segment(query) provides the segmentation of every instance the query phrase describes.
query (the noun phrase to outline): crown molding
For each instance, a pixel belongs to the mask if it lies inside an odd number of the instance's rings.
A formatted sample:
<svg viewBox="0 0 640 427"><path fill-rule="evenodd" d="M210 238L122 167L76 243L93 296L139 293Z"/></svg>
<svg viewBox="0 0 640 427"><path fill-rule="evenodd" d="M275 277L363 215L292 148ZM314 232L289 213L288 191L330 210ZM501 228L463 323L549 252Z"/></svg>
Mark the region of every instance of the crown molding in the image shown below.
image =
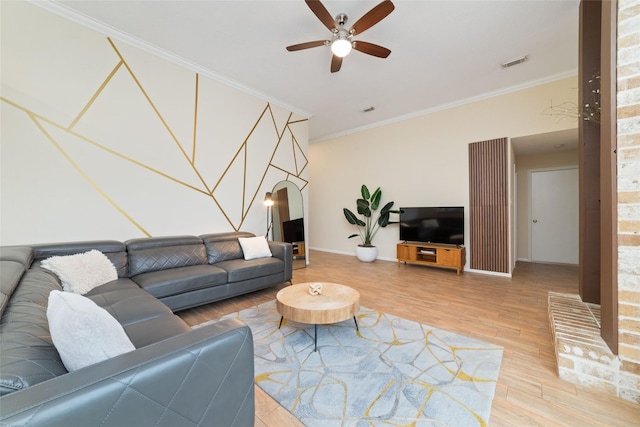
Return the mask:
<svg viewBox="0 0 640 427"><path fill-rule="evenodd" d="M337 138L383 126L435 113L488 99L549 83L578 75L578 69L565 72L545 77L491 92L487 92L479 95L426 109L388 119L382 121L320 137L309 141L309 143L315 143Z"/></svg>
<svg viewBox="0 0 640 427"><path fill-rule="evenodd" d="M255 89L238 82L222 74L217 73L198 64L181 57L138 38L77 11L54 0L39 1L35 0L27 0L29 3L88 28L152 54L180 66L217 81L240 91L276 105L303 117L309 119L312 114Z"/></svg>

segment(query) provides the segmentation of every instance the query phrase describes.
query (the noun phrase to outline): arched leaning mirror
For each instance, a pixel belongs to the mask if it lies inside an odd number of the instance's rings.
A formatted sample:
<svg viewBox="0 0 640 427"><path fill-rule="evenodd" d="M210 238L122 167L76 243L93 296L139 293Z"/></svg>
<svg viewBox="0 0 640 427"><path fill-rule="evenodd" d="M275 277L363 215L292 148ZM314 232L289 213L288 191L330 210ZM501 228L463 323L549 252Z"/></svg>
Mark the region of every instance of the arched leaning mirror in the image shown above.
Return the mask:
<svg viewBox="0 0 640 427"><path fill-rule="evenodd" d="M272 209L272 214L273 228L272 235L274 241L290 242L293 246L293 269L306 267L305 252L305 241L302 194L300 190L293 182L287 181L281 181L275 185L272 191L272 199L274 202Z"/></svg>

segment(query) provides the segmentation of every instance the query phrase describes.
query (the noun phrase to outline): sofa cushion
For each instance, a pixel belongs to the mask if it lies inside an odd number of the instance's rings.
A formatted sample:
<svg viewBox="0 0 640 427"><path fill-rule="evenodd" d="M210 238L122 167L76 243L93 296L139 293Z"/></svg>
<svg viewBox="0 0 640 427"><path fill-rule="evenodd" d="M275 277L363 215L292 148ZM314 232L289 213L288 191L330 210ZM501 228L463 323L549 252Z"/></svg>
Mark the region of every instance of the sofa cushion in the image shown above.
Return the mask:
<svg viewBox="0 0 640 427"><path fill-rule="evenodd" d="M118 278L117 272L114 266L109 259L101 252L97 250L92 250L87 252L71 255L49 257L41 262L41 267L53 272L60 278L64 291L80 294L84 294L96 287Z"/></svg>
<svg viewBox="0 0 640 427"><path fill-rule="evenodd" d="M282 273L284 270L284 263L281 259L273 258L261 258L250 260L246 260L242 259L238 260L230 260L217 263L216 266L226 271L228 276L228 282L231 283L257 278L273 274Z"/></svg>
<svg viewBox="0 0 640 427"><path fill-rule="evenodd" d="M58 291L50 292L47 316L51 338L67 370L71 372L128 352L136 349L117 320L90 299L78 294Z"/></svg>
<svg viewBox="0 0 640 427"><path fill-rule="evenodd" d="M196 290L207 287L223 285L227 283L227 272L223 269L206 264L175 268L145 273L134 276L131 279L156 298L160 298L168 296Z"/></svg>
<svg viewBox="0 0 640 427"><path fill-rule="evenodd" d="M227 233L219 233L207 234L199 236L203 241L206 248L208 263L211 264L232 259L243 259L243 253L238 238L256 237L254 234L246 232L229 232Z"/></svg>
<svg viewBox="0 0 640 427"><path fill-rule="evenodd" d="M174 314L170 314L147 319L130 324L124 327L127 334L137 348L141 348L148 345L153 344L183 333L190 331L191 329L184 321Z"/></svg>
<svg viewBox="0 0 640 427"><path fill-rule="evenodd" d="M139 286L129 278L119 278L119 279L112 281L95 288L88 292L85 296L89 297L96 296L101 296L106 299L111 294L113 299L121 299L120 295L122 292L130 290L131 291L135 290L144 293Z"/></svg>
<svg viewBox="0 0 640 427"><path fill-rule="evenodd" d="M178 236L174 237L158 237L127 240L126 244L129 255L129 271L130 277L136 276L145 273L187 266L207 264L207 260L205 248L201 239L195 236Z"/></svg>
<svg viewBox="0 0 640 427"><path fill-rule="evenodd" d="M84 296L89 298L99 306L108 311L120 324L124 326L165 315L173 316L171 310L136 284L131 279L120 279L94 289Z"/></svg>
<svg viewBox="0 0 640 427"><path fill-rule="evenodd" d="M10 300L8 310L13 303L26 302L34 303L46 308L49 294L53 290L63 290L59 278L51 272L40 268L31 268L25 272L18 286Z"/></svg>
<svg viewBox="0 0 640 427"><path fill-rule="evenodd" d="M66 373L67 372L51 340L46 317L46 307L32 302L16 302L12 300L0 322L0 395L8 394L31 386Z"/></svg>
<svg viewBox="0 0 640 427"><path fill-rule="evenodd" d="M108 311L124 328L136 349L190 330L189 326L181 319L173 314L170 308L141 288L130 279L120 279L94 289L86 295L99 306Z"/></svg>

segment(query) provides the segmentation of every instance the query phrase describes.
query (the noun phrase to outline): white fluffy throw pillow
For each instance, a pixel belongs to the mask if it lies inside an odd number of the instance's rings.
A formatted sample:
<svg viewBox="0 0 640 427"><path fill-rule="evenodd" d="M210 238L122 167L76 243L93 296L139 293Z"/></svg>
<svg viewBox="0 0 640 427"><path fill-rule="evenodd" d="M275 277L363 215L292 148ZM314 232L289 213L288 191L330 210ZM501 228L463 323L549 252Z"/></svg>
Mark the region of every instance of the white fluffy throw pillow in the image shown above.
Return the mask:
<svg viewBox="0 0 640 427"><path fill-rule="evenodd" d="M83 295L98 286L117 279L117 272L113 264L106 255L97 250L92 250L84 253L66 256L54 256L46 259L41 262L42 267L53 272L58 276L62 283L63 290Z"/></svg>
<svg viewBox="0 0 640 427"><path fill-rule="evenodd" d="M244 259L248 260L256 258L273 257L271 252L266 238L261 236L256 236L258 237L239 238L239 242L241 246L244 255Z"/></svg>
<svg viewBox="0 0 640 427"><path fill-rule="evenodd" d="M130 351L136 350L120 324L104 309L88 298L80 295L55 290L49 293L47 315L51 338L67 370L71 372Z"/></svg>

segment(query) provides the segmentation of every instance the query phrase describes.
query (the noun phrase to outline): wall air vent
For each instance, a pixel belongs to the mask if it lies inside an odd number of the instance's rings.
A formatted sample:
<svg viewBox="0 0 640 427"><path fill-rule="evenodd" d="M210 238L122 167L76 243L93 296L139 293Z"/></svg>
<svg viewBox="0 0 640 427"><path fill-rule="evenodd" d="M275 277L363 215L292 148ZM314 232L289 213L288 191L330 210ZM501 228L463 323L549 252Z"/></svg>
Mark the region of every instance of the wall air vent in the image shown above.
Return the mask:
<svg viewBox="0 0 640 427"><path fill-rule="evenodd" d="M528 58L526 55L520 57L501 64L502 69L507 68L526 62Z"/></svg>

